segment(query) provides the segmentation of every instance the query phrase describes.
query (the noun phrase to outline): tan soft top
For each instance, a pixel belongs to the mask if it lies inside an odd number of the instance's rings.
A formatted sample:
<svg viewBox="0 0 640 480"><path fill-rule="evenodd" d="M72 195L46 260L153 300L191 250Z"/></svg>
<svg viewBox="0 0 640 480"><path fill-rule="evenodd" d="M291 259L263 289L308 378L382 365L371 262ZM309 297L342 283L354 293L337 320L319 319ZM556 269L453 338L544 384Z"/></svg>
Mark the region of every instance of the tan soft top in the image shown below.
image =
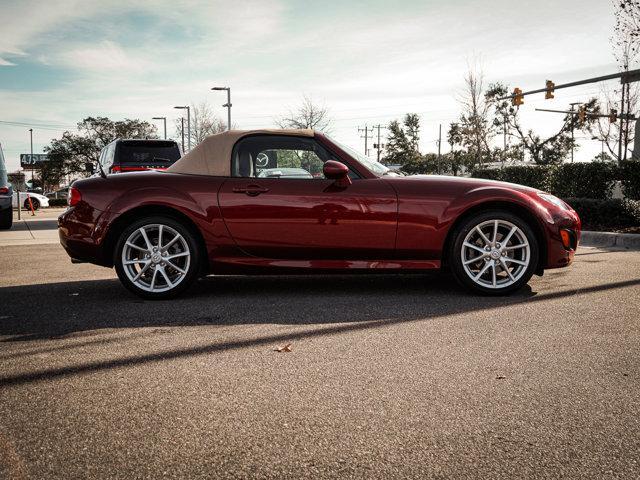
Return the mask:
<svg viewBox="0 0 640 480"><path fill-rule="evenodd" d="M216 176L231 176L231 157L233 148L236 142L243 137L255 134L265 134L314 137L314 131L310 129L265 129L261 130L233 130L213 135L207 137L189 152L167 169L168 172L177 173Z"/></svg>

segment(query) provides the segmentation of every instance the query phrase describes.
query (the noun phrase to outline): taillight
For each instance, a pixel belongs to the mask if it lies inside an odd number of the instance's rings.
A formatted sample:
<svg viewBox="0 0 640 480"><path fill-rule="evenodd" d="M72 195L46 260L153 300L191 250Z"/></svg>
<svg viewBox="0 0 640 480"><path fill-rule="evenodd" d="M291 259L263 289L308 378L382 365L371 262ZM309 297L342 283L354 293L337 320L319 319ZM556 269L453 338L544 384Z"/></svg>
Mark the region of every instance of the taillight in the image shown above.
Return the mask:
<svg viewBox="0 0 640 480"><path fill-rule="evenodd" d="M78 204L81 200L82 198L81 194L79 190L73 187L72 186L69 190L68 195L68 205L70 206L74 206Z"/></svg>
<svg viewBox="0 0 640 480"><path fill-rule="evenodd" d="M141 171L145 171L150 170L156 168L154 167L150 167L128 166L124 166L116 165L111 168L111 172L126 172Z"/></svg>
<svg viewBox="0 0 640 480"><path fill-rule="evenodd" d="M5 186L1 187L0 188L0 194L7 194L9 191L8 187L3 187Z"/></svg>

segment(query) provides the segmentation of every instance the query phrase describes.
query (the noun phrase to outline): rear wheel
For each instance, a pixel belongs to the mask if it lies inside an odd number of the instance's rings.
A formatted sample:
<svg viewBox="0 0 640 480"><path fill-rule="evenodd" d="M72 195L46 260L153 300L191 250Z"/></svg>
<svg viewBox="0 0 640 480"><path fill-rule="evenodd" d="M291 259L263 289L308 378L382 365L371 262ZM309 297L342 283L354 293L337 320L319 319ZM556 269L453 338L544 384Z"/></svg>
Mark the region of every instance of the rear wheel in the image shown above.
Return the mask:
<svg viewBox="0 0 640 480"><path fill-rule="evenodd" d="M473 291L490 295L508 294L520 288L529 281L537 267L539 250L537 241L532 229L522 218L508 212L498 211L489 211L473 216L459 226L454 235L454 239L450 254L451 269L458 282Z"/></svg>
<svg viewBox="0 0 640 480"><path fill-rule="evenodd" d="M12 208L11 207L4 209L0 210L0 229L9 229L12 227L13 219L13 215Z"/></svg>
<svg viewBox="0 0 640 480"><path fill-rule="evenodd" d="M125 229L119 238L114 255L114 264L118 275L124 286L134 293L142 297L152 299L162 299L174 297L190 286L197 276L199 261L198 245L193 233L181 223L171 218L158 216L139 220Z"/></svg>

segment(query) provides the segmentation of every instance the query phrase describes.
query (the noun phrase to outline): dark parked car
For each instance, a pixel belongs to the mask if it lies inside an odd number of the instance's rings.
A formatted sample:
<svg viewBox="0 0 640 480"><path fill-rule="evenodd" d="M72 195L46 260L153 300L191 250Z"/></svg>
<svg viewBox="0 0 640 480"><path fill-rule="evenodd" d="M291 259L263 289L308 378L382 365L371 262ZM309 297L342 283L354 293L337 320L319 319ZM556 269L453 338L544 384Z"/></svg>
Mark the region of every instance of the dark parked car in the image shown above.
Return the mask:
<svg viewBox="0 0 640 480"><path fill-rule="evenodd" d="M6 166L4 157L1 145L0 146L0 229L11 229L13 216L12 205L12 201L13 193L11 184L8 182Z"/></svg>
<svg viewBox="0 0 640 480"><path fill-rule="evenodd" d="M396 176L385 167L313 130L266 130L258 131L232 131L210 136L166 171L97 177L74 182L69 194L69 209L58 218L61 243L72 258L114 268L125 287L146 298L166 298L182 292L198 275L215 274L265 273L406 272L448 270L465 287L484 294L505 294L521 288L534 273L571 264L578 243L581 225L577 213L562 200L533 188L494 181L444 176ZM269 157L273 169L281 162L288 168L301 168L314 175L306 178L260 177L260 158Z"/></svg>
<svg viewBox="0 0 640 480"><path fill-rule="evenodd" d="M103 170L107 173L112 173L149 170L153 169L158 170L164 170L169 167L181 157L178 145L175 141L167 140L138 140L116 139L102 149L99 160Z"/></svg>

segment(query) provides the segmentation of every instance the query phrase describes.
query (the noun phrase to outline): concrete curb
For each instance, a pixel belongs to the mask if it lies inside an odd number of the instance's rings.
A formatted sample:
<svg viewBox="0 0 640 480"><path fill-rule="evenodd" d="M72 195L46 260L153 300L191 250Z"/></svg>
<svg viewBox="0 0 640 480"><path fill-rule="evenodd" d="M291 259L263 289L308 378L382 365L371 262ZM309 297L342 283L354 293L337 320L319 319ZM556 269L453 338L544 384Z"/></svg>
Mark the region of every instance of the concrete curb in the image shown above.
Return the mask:
<svg viewBox="0 0 640 480"><path fill-rule="evenodd" d="M619 248L623 248L633 250L640 250L640 234L630 234L607 232L582 231L580 242L580 245L592 247Z"/></svg>

